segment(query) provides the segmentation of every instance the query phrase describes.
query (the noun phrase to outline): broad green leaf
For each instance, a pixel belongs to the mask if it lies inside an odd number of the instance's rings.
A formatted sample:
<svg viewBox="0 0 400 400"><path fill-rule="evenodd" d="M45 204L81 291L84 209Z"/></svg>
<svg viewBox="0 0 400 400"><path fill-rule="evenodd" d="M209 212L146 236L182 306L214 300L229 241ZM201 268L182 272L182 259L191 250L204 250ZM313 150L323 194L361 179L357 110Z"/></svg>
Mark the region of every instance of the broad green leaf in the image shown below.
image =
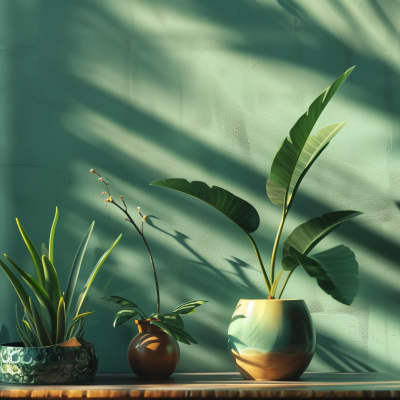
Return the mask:
<svg viewBox="0 0 400 400"><path fill-rule="evenodd" d="M318 284L326 293L330 295L336 300L344 304L349 305L353 302L358 290L358 281L357 277L358 271L358 264L352 251L344 245L340 245L323 252L309 256L304 255L292 248L290 250L291 255L297 258L299 262L310 276L316 278Z"/></svg>
<svg viewBox="0 0 400 400"><path fill-rule="evenodd" d="M302 115L292 128L290 132L290 136L285 138L277 152L272 163L269 179L276 185L282 187L285 191L289 190L296 166L309 136L316 122L330 100L342 84L350 74L354 68L353 66L342 75L330 86L321 93L312 103L306 113ZM274 202L279 203L276 199L276 186L271 196ZM295 182L293 182L293 187L295 186Z"/></svg>
<svg viewBox="0 0 400 400"><path fill-rule="evenodd" d="M190 342L197 344L197 341L190 335L185 331L162 322L156 321L151 321L150 324L154 325L160 328L166 333L177 340L183 343L190 345Z"/></svg>
<svg viewBox="0 0 400 400"><path fill-rule="evenodd" d="M342 129L346 122L342 122L327 126L319 130L315 136L309 136L300 154L292 175L289 187L283 187L279 184L273 183L269 176L267 183L267 193L271 201L278 206L283 206L286 193L287 191L286 205L289 206L292 201L299 186L306 173L334 136Z"/></svg>
<svg viewBox="0 0 400 400"><path fill-rule="evenodd" d="M50 261L54 264L54 253L53 249L54 243L54 239L55 229L57 224L59 212L58 211L58 207L56 207L56 211L52 226L51 228L49 242L49 257Z"/></svg>
<svg viewBox="0 0 400 400"><path fill-rule="evenodd" d="M86 282L78 299L77 306L76 305L75 315L77 316L82 306L83 302L92 283L100 268L109 255L113 249L117 244L123 235L121 234L111 246L101 257L95 266L91 274Z"/></svg>
<svg viewBox="0 0 400 400"><path fill-rule="evenodd" d="M70 338L73 329L75 325L76 324L83 318L94 313L94 311L92 312L87 312L80 314L75 317L74 318L71 322L69 326L68 338L69 336Z"/></svg>
<svg viewBox="0 0 400 400"><path fill-rule="evenodd" d="M37 278L37 282L44 288L45 285L44 280L44 273L42 265L41 257L33 243L24 229L20 223L18 219L16 219L17 224L19 228L21 234L29 251L34 265Z"/></svg>
<svg viewBox="0 0 400 400"><path fill-rule="evenodd" d="M80 270L83 257L93 230L94 224L94 220L89 229L81 243L75 256L73 264L71 270L65 293L65 299L64 297L66 309L67 316L70 309L71 304L76 284Z"/></svg>
<svg viewBox="0 0 400 400"><path fill-rule="evenodd" d="M51 346L53 344L50 337L48 332L40 315L34 304L30 298L29 299L30 303L30 307L32 311L33 319L36 329L36 331L41 347L47 346Z"/></svg>
<svg viewBox="0 0 400 400"><path fill-rule="evenodd" d="M260 219L256 210L251 204L222 188L214 186L211 189L206 183L197 181L189 182L184 179L166 179L153 182L150 185L163 187L175 190L192 196L210 205L222 213L247 233L253 232L257 230L260 223Z"/></svg>
<svg viewBox="0 0 400 400"><path fill-rule="evenodd" d="M61 297L59 301L58 309L57 314L57 331L56 340L55 344L63 343L65 334L66 322L65 302L63 297Z"/></svg>
<svg viewBox="0 0 400 400"><path fill-rule="evenodd" d="M209 301L198 300L196 301L190 301L182 304L175 308L172 312L172 313L181 314L189 314L195 312L195 308Z"/></svg>
<svg viewBox="0 0 400 400"><path fill-rule="evenodd" d="M51 299L52 299L54 307L57 309L58 308L61 296L60 288L57 273L53 264L47 256L43 254L42 261L45 279L45 289Z"/></svg>
<svg viewBox="0 0 400 400"><path fill-rule="evenodd" d="M45 312L44 318L45 318L50 330L51 335L55 337L56 331L57 317L57 313L52 301L47 293L39 283L33 278L19 267L11 258L4 254L6 258L14 268L21 276L32 290L36 296L38 300L40 305Z"/></svg>
<svg viewBox="0 0 400 400"><path fill-rule="evenodd" d="M146 319L148 318L144 312L134 303L124 298L119 296L112 295L110 296L106 296L100 299L102 299L102 300L115 303L121 306L126 308L129 307L136 309L140 315L142 319Z"/></svg>
<svg viewBox="0 0 400 400"><path fill-rule="evenodd" d="M172 328L176 328L183 329L184 327L184 323L182 319L179 314L175 313L165 313L163 314L155 314L154 313L153 318L159 319L162 322L172 327Z"/></svg>
<svg viewBox="0 0 400 400"><path fill-rule="evenodd" d="M17 277L9 267L1 260L0 261L0 265L12 284L24 308L31 319L33 318L31 312L29 300L29 296L27 292L22 284Z"/></svg>
<svg viewBox="0 0 400 400"><path fill-rule="evenodd" d="M299 265L297 258L291 256L289 251L291 247L305 255L307 255L319 242L340 225L350 219L362 214L362 213L354 211L338 211L325 214L321 217L314 218L296 227L286 240L283 247L282 264L283 269L288 271Z"/></svg>
<svg viewBox="0 0 400 400"><path fill-rule="evenodd" d="M134 317L139 316L139 319L142 319L141 318L135 309L123 309L116 313L115 318L114 316L113 326L115 327L120 325L124 323Z"/></svg>

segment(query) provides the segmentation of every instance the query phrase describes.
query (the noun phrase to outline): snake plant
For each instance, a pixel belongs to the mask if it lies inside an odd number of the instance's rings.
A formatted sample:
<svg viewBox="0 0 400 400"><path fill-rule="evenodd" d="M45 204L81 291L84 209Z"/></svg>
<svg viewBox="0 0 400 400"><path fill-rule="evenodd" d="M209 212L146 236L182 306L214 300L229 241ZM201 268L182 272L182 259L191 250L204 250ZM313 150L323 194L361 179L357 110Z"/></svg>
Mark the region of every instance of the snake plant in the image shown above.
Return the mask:
<svg viewBox="0 0 400 400"><path fill-rule="evenodd" d="M331 140L344 126L346 122L336 123L319 129L315 135L310 135L319 117L333 96L355 67L352 67L337 79L315 99L304 114L299 118L290 131L289 137L285 138L277 151L273 160L266 186L267 194L272 203L280 207L282 211L281 221L272 251L270 274L266 272L259 250L251 234L258 229L260 222L259 214L251 204L228 191L217 186L209 187L206 183L197 181L189 182L185 179L169 179L154 181L151 185L168 188L188 194L210 205L222 213L238 226L253 244L264 277L269 299L276 298L277 289L281 286L277 299L281 297L289 279L298 266L302 266L309 275L317 280L318 285L328 294L338 301L348 305L353 301L358 289L358 264L352 251L343 244L316 254L309 254L320 241L343 223L361 214L355 211L334 211L312 219L295 228L284 242L282 252L282 270L275 276L276 258L283 228L301 182L313 164L326 148ZM286 280L280 286L280 280L286 274Z"/></svg>
<svg viewBox="0 0 400 400"><path fill-rule="evenodd" d="M100 258L82 289L77 301L73 303L73 297L84 254L94 227L94 221L91 225L80 245L74 259L65 291L61 294L59 281L54 262L54 236L58 218L58 209L56 206L56 214L51 228L48 250L43 243L41 249L41 255L22 226L18 219L16 221L21 234L31 256L35 270L36 278L32 277L8 256L4 254L12 269L4 261L0 260L0 265L12 284L24 308L24 318L20 322L16 307L17 321L17 330L21 339L26 347L43 347L58 344L75 337L83 336L83 330L85 322L87 316L94 313L87 311L88 303L88 292L91 285L100 268L112 250L116 245L122 236L121 234L112 245ZM17 276L21 278L32 291L37 300L37 306Z"/></svg>

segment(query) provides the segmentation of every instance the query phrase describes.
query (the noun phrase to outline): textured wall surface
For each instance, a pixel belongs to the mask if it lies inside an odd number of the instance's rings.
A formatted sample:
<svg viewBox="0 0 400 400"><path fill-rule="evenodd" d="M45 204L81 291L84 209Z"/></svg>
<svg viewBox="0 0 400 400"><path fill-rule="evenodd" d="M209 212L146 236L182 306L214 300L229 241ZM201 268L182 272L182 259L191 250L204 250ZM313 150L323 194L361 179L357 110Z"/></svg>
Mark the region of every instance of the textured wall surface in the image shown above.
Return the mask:
<svg viewBox="0 0 400 400"><path fill-rule="evenodd" d="M227 326L239 298L262 298L267 295L251 242L228 220L208 206L185 195L148 185L152 181L169 177L181 177L221 186L251 202L260 213L262 224L254 235L267 266L281 214L266 196L265 185L274 153L297 119L319 93L350 66L358 66L324 111L315 128L346 120L348 125L339 133L305 178L284 231L284 238L298 224L326 212L345 209L362 211L364 215L338 229L318 246L319 251L343 242L355 252L360 266L360 290L351 307L338 304L299 268L287 285L285 298L305 298L318 330L318 349L309 371L388 371L400 377L399 339L400 263L400 133L399 107L400 41L398 30L400 1L326 0L312 1L266 0L92 0L3 0L0 4L0 248L33 274L33 267L14 220L18 217L38 247L47 240L56 205L61 209L55 244L55 265L65 286L76 250L91 221L96 220L95 229L85 257L79 282L83 286L96 260L121 231L124 236L99 273L90 292L90 309L97 312L87 320L86 338L97 343L101 372L129 372L125 349L137 330L133 322L113 329L112 320L117 309L99 299L107 293L129 297L150 313L155 311L155 292L151 269L143 243L119 211L104 202L101 185L89 171L92 167L109 179L114 197L123 194L133 214L138 205L150 218L144 229L153 251L161 285L162 311L167 311L186 300L205 299L211 301L185 319L188 331L199 340L199 346L182 345L179 371L235 371L227 351ZM18 299L5 275L0 270L0 342L17 339L14 308Z"/></svg>

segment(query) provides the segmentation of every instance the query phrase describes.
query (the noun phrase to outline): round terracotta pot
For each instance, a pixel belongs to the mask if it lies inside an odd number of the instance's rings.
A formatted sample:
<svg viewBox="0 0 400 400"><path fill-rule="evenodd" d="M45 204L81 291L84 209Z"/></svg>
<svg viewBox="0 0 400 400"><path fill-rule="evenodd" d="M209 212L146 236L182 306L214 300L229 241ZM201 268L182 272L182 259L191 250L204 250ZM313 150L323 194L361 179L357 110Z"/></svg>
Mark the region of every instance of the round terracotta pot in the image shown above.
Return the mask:
<svg viewBox="0 0 400 400"><path fill-rule="evenodd" d="M238 304L231 320L228 332L228 344L231 356L237 369L245 379L266 380L297 380L307 368L313 357L316 345L316 336L314 326L308 308L303 300L278 300L274 299L262 300L247 300L241 299Z"/></svg>
<svg viewBox="0 0 400 400"><path fill-rule="evenodd" d="M150 324L150 319L146 320L136 320L135 322L138 326L139 333L132 339L128 349L128 361L131 369L139 378L156 379L167 378L174 372L179 362L180 352L179 346L176 340L164 332L159 327Z"/></svg>

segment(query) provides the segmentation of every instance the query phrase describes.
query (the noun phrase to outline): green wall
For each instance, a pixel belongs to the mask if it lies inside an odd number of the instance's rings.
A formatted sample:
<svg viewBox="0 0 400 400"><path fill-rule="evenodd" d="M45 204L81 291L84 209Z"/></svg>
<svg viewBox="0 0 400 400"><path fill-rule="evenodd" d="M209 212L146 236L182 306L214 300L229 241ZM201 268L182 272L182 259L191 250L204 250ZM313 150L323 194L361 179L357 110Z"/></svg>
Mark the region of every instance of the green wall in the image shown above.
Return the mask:
<svg viewBox="0 0 400 400"><path fill-rule="evenodd" d="M309 371L387 371L399 376L400 222L400 131L399 106L400 42L398 27L400 8L399 1L277 0L128 0L3 0L0 4L0 248L34 273L14 219L18 217L37 245L47 240L56 205L61 209L55 244L55 264L65 285L76 249L92 220L97 220L79 281L82 285L105 248L122 232L123 238L99 273L90 292L90 309L97 312L87 320L86 338L95 341L100 354L100 372L129 372L125 351L136 330L134 323L112 328L115 308L99 299L106 294L117 294L132 299L148 312L155 312L155 293L149 261L143 244L119 211L104 202L101 185L88 170L93 167L109 179L114 197L123 194L133 214L139 205L150 218L144 229L153 252L161 284L162 310L167 311L186 300L205 299L211 301L185 320L189 332L198 339L200 346L181 346L180 371L235 371L227 351L226 338L229 320L239 298L262 298L267 294L252 246L243 233L215 210L185 195L147 185L152 181L169 177L181 177L223 187L251 202L260 212L262 224L254 236L268 265L281 211L266 198L265 185L274 153L292 126L316 96L349 67L358 65L319 120L317 127L345 120L349 122L306 176L283 234L288 235L297 224L326 212L344 209L363 211L364 215L346 224L321 243L320 250L343 242L355 251L360 267L360 292L351 307L341 305L328 296L302 270L296 270L286 290L286 298L305 298L318 330L318 349ZM18 300L6 276L0 273L0 341L16 340L14 305Z"/></svg>

